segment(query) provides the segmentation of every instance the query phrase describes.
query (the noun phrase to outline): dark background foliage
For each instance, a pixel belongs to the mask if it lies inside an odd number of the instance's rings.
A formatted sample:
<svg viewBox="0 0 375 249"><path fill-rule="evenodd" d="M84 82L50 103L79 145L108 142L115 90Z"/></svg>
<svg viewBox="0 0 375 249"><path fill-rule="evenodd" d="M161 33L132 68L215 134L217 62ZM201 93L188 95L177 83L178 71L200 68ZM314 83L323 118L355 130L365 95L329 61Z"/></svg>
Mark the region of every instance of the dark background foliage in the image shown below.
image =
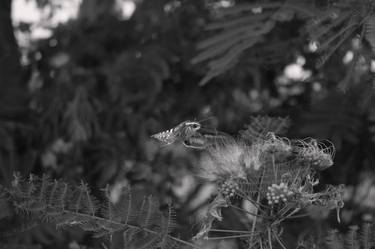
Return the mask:
<svg viewBox="0 0 375 249"><path fill-rule="evenodd" d="M150 138L151 134L168 129L185 120L203 120L204 126L234 135L248 123L251 116L262 115L290 117L292 124L288 137L311 137L331 140L337 148L335 164L321 175L324 183L347 185L348 196L341 224L337 224L334 213L329 219L314 219L314 230L327 226L345 229L351 224L360 224L363 219L371 219L374 212L373 179L374 170L375 112L373 93L372 46L375 42L368 37L363 40L365 26L358 25L337 49L331 43L322 51L310 51L311 34L318 33L321 27L308 29L309 20L302 15L281 10L272 23L272 29L257 37L254 45L241 51L235 59L228 59L234 52L211 54L201 57L207 47L203 43L221 32L231 40L237 37L219 30L236 18L247 17L240 10L226 16L220 14L220 9L227 4L239 7L256 1L172 1L168 0L136 1L136 9L130 19L122 19L114 7L116 1L83 0L77 18L55 27L50 38L33 41L22 53L29 61L21 64L21 51L13 32L28 29L31 24L24 23L12 27L11 12L11 0L1 0L0 7L0 183L9 187L14 172L19 171L22 175L46 173L73 183L88 182L94 193L108 185L113 187L124 184L145 188L145 192L154 194L165 204L172 201L177 210L180 234L188 240L194 233L194 215L205 202L201 195L205 185L187 176L193 176L199 153L180 147L162 147ZM88 235L75 230L57 231L51 226L42 225L11 238L12 242L42 246L46 248L75 248L72 242L88 246L98 243ZM303 57L306 62L298 67L312 74L305 79L288 77L284 69ZM366 1L358 1L354 8L360 13L366 9L366 17L372 18L373 5ZM341 1L309 1L315 8L327 10ZM264 28L266 20L251 20L229 27L229 30L257 24ZM5 231L13 225L12 220L4 219L1 226ZM53 1L37 1L41 8L53 5ZM349 51L353 57L347 64L342 60ZM212 67L216 60L222 60L219 68ZM185 179L189 188L180 194L181 185L186 187ZM208 28L210 23L217 23L218 28ZM217 43L225 46L225 41L218 39ZM326 60L324 56L332 51L332 55ZM338 31L332 28L333 35ZM284 1L266 1L270 3ZM251 42L245 39L244 44Z"/></svg>

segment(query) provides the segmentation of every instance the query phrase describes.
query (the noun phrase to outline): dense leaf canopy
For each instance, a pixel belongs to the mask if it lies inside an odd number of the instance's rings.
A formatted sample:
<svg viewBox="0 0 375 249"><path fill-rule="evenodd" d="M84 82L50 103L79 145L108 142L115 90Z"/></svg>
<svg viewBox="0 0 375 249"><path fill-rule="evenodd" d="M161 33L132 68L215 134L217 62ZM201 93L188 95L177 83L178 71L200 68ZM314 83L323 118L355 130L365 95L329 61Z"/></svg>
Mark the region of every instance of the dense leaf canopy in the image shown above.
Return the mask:
<svg viewBox="0 0 375 249"><path fill-rule="evenodd" d="M213 134L220 131L235 137L239 129L250 141L253 136L268 135L259 133L259 129L276 132L273 123L264 124L254 117L266 115L280 117L290 126L288 130L281 130L291 139L308 137L331 140L337 150L334 165L320 174L322 184L346 184L346 199L341 224L337 225L335 214L326 219L315 219L315 226L305 233L321 236L320 230L329 226L345 230L351 223L359 224L367 217L373 217L375 206L373 192L373 181L375 157L375 99L373 95L375 64L375 3L370 0L271 0L265 1L235 0L133 0L135 11L129 16L125 16L118 10L119 1L83 0L79 7L77 17L49 28L51 34L46 38L21 41L37 26L52 23L50 18L61 10L57 1L30 0L41 10L49 9L52 13L43 23L14 21L11 15L12 0L1 0L0 6L0 184L6 188L11 187L14 173L19 172L22 176L47 174L77 185L84 181L91 186L91 194L100 199L106 185L116 196L116 191L124 186L132 186L159 199L161 212L167 213L171 202L176 210L176 234L183 239L190 239L198 230L195 219L210 198L207 185L196 178L196 167L201 152L180 145L162 146L149 136L173 127L186 120L196 121ZM88 248L102 244L83 232L54 230L47 224L6 239L7 244L40 245L44 248ZM21 223L5 208L4 214L0 214L0 234L12 224ZM236 229L235 214L231 212L232 218L226 225ZM120 248L121 239L114 236L113 248ZM291 224L287 230L301 232L301 228ZM290 243L297 238L290 237Z"/></svg>

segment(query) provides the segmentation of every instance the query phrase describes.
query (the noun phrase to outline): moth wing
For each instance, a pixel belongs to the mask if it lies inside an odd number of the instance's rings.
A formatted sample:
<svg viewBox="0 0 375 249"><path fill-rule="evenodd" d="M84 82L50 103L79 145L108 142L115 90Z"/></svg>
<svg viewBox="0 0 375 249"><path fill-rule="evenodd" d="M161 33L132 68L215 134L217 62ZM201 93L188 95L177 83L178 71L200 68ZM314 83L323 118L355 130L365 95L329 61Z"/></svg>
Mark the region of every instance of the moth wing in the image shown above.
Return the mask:
<svg viewBox="0 0 375 249"><path fill-rule="evenodd" d="M198 131L202 134L204 134L204 138L205 136L207 142L207 146L211 146L209 147L216 146L221 146L235 142L235 139L230 135L224 132L219 131L215 129L202 128Z"/></svg>
<svg viewBox="0 0 375 249"><path fill-rule="evenodd" d="M229 135L225 133L221 132L214 131L208 132L207 133L205 129L205 133L200 132L195 132L192 136L185 138L183 142L184 146L195 149L206 149L212 147L218 146L222 146L229 143L233 143L234 139Z"/></svg>
<svg viewBox="0 0 375 249"><path fill-rule="evenodd" d="M220 146L224 146L228 144L232 144L235 143L235 139L229 135L211 135L207 134L205 136L207 140L208 145L211 147Z"/></svg>
<svg viewBox="0 0 375 249"><path fill-rule="evenodd" d="M177 139L173 132L174 131L169 130L168 131L164 131L153 135L151 137L156 139L161 143L164 145L169 145L175 142Z"/></svg>
<svg viewBox="0 0 375 249"><path fill-rule="evenodd" d="M195 134L187 138L183 141L184 146L189 148L198 149L203 149L207 148L208 144L208 142L204 135L201 134L197 132Z"/></svg>

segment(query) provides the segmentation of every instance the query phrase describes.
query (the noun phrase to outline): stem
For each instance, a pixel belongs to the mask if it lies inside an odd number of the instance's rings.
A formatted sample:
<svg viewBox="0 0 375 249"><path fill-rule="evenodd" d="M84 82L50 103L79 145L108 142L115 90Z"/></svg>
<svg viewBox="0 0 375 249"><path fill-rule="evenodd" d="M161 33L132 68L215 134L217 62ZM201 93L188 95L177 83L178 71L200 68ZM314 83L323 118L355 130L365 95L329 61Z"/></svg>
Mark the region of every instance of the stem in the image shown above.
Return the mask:
<svg viewBox="0 0 375 249"><path fill-rule="evenodd" d="M234 230L218 229L210 229L211 232L221 232L236 233L246 233L250 234L250 232L248 231Z"/></svg>
<svg viewBox="0 0 375 249"><path fill-rule="evenodd" d="M290 217L294 214L300 211L301 210L300 208L296 208L296 209L291 212L291 213L284 217L279 220L278 220L271 224L274 225L278 224L280 223L286 219Z"/></svg>
<svg viewBox="0 0 375 249"><path fill-rule="evenodd" d="M277 183L277 168L275 164L275 158L273 153L271 156L273 171L274 171L275 183Z"/></svg>
<svg viewBox="0 0 375 249"><path fill-rule="evenodd" d="M238 195L244 199L249 201L253 204L258 207L259 210L261 207L264 208L268 208L268 207L262 204L257 202L250 198L248 198L248 196L241 192L239 192L243 195Z"/></svg>
<svg viewBox="0 0 375 249"><path fill-rule="evenodd" d="M174 240L188 246L190 246L190 247L199 249L200 248L195 245L186 241L182 240L172 236L168 235L167 235L170 239Z"/></svg>
<svg viewBox="0 0 375 249"><path fill-rule="evenodd" d="M271 229L269 228L267 228L268 238L269 248L272 249L272 247L273 249L272 244Z"/></svg>
<svg viewBox="0 0 375 249"><path fill-rule="evenodd" d="M249 243L252 244L253 238L253 237L255 230L257 220L257 216L256 215L253 221L252 226L251 235ZM259 191L258 192L257 201L255 202L259 203L260 199L260 191ZM261 185L263 178L263 176L262 176L260 185L259 186L259 190L260 190ZM258 213L259 208L258 210L257 208L256 213ZM264 171L263 172L264 174Z"/></svg>
<svg viewBox="0 0 375 249"><path fill-rule="evenodd" d="M259 241L255 241L252 245L249 241L249 244L248 249L256 248L255 247L255 245L259 243ZM260 248L262 249L262 246L260 242Z"/></svg>
<svg viewBox="0 0 375 249"><path fill-rule="evenodd" d="M284 204L286 205L278 211L276 215L278 216L282 216L281 217L291 209L290 205L289 207L288 204Z"/></svg>
<svg viewBox="0 0 375 249"><path fill-rule="evenodd" d="M295 175L295 178L293 180L291 185L297 184L296 183L296 182L299 177L301 170L301 166L300 168L299 166L298 171Z"/></svg>
<svg viewBox="0 0 375 249"><path fill-rule="evenodd" d="M94 219L100 221L106 222L107 223L111 223L115 225L117 225L123 228L124 229L128 228L132 229L136 229L142 231L152 234L160 234L157 232L147 228L134 225L127 224L123 224L123 223L110 220L100 217L92 215L85 214L83 213L73 212L65 210L62 211L63 214L67 214L75 216L80 216L89 219ZM198 247L192 243L185 241L167 234L166 236L171 239L188 246L190 247L199 249L199 247Z"/></svg>
<svg viewBox="0 0 375 249"><path fill-rule="evenodd" d="M235 235L231 236L215 237L207 238L207 240L218 240L229 239L238 238L249 237L249 235L247 234L245 235Z"/></svg>
<svg viewBox="0 0 375 249"><path fill-rule="evenodd" d="M265 219L269 219L269 217L263 216L256 213L253 213L238 207L231 204L228 206L237 210L241 211L254 216L257 217L263 218Z"/></svg>
<svg viewBox="0 0 375 249"><path fill-rule="evenodd" d="M273 231L274 236L279 244L283 249L287 249L280 239L277 234Z"/></svg>
<svg viewBox="0 0 375 249"><path fill-rule="evenodd" d="M300 215L290 216L286 219L292 219L305 217L310 215L308 214L302 214Z"/></svg>

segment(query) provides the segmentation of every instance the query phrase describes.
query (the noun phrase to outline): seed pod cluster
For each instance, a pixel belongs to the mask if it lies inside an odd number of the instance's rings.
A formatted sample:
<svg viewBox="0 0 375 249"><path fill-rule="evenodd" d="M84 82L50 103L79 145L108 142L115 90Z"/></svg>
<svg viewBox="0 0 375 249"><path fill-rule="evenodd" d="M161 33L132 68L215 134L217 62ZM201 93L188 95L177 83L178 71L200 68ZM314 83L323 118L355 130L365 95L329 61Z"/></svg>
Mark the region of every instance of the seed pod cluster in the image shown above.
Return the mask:
<svg viewBox="0 0 375 249"><path fill-rule="evenodd" d="M229 198L234 197L236 193L239 189L239 186L237 182L236 182L232 179L228 179L221 184L219 188L220 194L221 192L223 196Z"/></svg>
<svg viewBox="0 0 375 249"><path fill-rule="evenodd" d="M267 190L266 196L269 205L277 204L281 202L285 202L289 199L287 198L293 195L293 192L288 188L287 184L283 183L277 184L272 184L272 185L268 187L268 192Z"/></svg>

